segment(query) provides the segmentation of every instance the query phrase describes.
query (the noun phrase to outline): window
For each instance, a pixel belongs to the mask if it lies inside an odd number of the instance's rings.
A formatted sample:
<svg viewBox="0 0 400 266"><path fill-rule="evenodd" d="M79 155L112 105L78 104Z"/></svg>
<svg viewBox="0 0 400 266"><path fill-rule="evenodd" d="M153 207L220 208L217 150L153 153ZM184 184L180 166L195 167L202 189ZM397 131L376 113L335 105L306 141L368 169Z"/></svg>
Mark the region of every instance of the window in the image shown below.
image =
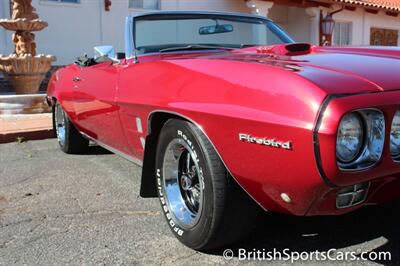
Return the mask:
<svg viewBox="0 0 400 266"><path fill-rule="evenodd" d="M344 46L351 45L352 25L352 23L350 22L336 22L335 25L333 36L333 44L337 46Z"/></svg>
<svg viewBox="0 0 400 266"><path fill-rule="evenodd" d="M67 3L72 3L76 4L80 3L80 0L40 0L43 2L52 2Z"/></svg>
<svg viewBox="0 0 400 266"><path fill-rule="evenodd" d="M388 29L376 28L371 28L370 33L370 45L389 46L398 46L399 31L397 30Z"/></svg>
<svg viewBox="0 0 400 266"><path fill-rule="evenodd" d="M129 0L129 8L142 9L148 9L157 10L161 9L161 1L159 0Z"/></svg>

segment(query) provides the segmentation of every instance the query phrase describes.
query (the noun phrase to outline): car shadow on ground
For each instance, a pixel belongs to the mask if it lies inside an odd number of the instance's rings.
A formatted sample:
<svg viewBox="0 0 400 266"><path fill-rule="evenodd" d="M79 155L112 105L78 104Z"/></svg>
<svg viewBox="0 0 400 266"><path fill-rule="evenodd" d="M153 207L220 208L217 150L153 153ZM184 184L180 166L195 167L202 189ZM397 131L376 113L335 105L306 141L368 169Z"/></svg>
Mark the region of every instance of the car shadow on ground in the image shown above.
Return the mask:
<svg viewBox="0 0 400 266"><path fill-rule="evenodd" d="M96 145L90 145L85 153L85 155L104 155L113 154L112 152L105 149L100 146Z"/></svg>
<svg viewBox="0 0 400 266"><path fill-rule="evenodd" d="M285 249L298 252L327 251L334 249L340 249L357 245L364 251L387 252L391 253L392 261L373 261L378 263L398 265L400 261L400 202L385 205L365 207L353 213L340 216L308 217L295 217L284 215L271 214L265 213L259 218L258 223L254 232L249 238L230 247L233 251L243 248L249 251L254 249L259 250L272 251L275 249L282 252ZM215 254L222 255L223 250L219 250Z"/></svg>

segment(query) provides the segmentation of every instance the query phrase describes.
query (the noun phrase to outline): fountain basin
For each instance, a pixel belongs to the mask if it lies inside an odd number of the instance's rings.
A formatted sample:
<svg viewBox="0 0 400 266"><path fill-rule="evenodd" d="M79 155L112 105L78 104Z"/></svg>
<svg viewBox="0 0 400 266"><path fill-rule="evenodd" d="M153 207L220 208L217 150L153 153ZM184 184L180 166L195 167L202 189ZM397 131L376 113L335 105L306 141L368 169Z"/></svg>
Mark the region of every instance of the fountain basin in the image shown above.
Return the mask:
<svg viewBox="0 0 400 266"><path fill-rule="evenodd" d="M1 26L8 30L13 31L40 31L47 27L48 23L44 21L37 19L33 20L29 20L24 18L22 19L0 19L0 26Z"/></svg>
<svg viewBox="0 0 400 266"><path fill-rule="evenodd" d="M38 92L40 85L46 74L49 70L52 62L56 60L55 56L47 55L48 56L42 55L34 56L34 57L29 54L18 56L13 54L7 57L0 55L0 70L4 73L5 77L11 84L15 88L16 94L33 94Z"/></svg>

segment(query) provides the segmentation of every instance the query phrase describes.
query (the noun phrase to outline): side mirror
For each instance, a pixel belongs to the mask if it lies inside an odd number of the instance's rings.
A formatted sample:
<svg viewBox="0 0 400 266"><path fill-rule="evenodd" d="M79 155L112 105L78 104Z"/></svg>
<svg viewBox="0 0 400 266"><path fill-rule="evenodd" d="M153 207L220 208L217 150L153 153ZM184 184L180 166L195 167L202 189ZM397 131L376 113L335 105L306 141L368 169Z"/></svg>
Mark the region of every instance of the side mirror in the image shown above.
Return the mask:
<svg viewBox="0 0 400 266"><path fill-rule="evenodd" d="M97 60L95 59L105 58L114 59L116 58L115 51L114 47L112 46L97 46L95 47L94 48L94 59Z"/></svg>

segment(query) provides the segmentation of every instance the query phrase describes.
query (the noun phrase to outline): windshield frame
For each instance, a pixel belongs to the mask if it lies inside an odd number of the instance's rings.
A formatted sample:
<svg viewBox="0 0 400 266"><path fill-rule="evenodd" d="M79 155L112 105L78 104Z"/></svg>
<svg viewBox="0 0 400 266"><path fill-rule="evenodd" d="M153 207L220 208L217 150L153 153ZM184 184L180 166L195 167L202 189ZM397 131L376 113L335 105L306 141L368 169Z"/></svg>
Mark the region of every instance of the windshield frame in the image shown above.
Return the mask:
<svg viewBox="0 0 400 266"><path fill-rule="evenodd" d="M235 21L259 24L263 24L281 39L285 43L293 43L295 42L287 33L271 20L262 16L240 13L218 12L187 11L160 11L162 12L157 12L141 14L128 17L126 23L126 35L131 35L126 37L126 52L127 58L133 57L137 58L136 49L136 22L139 21L166 20L205 19L223 19ZM144 53L140 56L151 54L155 53Z"/></svg>

